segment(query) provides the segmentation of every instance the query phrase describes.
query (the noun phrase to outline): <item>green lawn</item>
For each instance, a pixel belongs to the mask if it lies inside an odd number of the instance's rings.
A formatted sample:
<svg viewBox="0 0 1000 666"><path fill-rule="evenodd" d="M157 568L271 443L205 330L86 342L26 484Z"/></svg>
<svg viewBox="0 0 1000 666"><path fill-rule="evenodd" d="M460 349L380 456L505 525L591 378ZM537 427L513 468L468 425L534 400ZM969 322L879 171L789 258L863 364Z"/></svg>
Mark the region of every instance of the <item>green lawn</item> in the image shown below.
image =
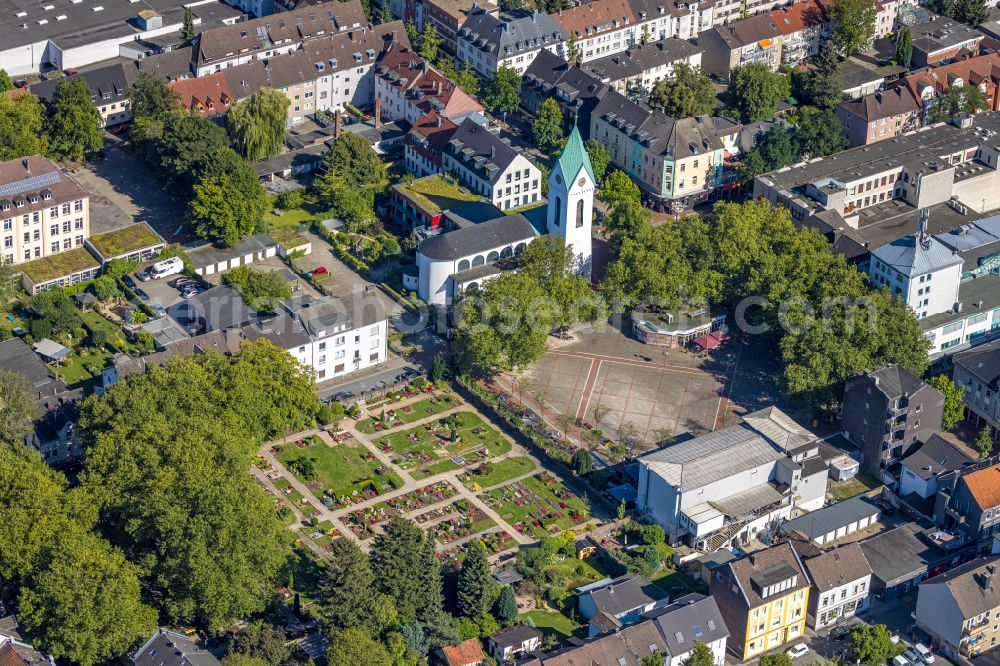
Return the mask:
<svg viewBox="0 0 1000 666"><path fill-rule="evenodd" d="M546 579L552 581L553 585L571 589L600 580L609 575L598 558L593 557L582 560L577 558L567 557L545 567L545 573Z"/></svg>
<svg viewBox="0 0 1000 666"><path fill-rule="evenodd" d="M516 456L493 463L493 469L483 476L471 473L464 474L460 479L465 485L478 491L483 488L488 488L531 472L537 468L533 460L527 457L520 457Z"/></svg>
<svg viewBox="0 0 1000 666"><path fill-rule="evenodd" d="M570 529L590 518L589 508L584 500L571 493L548 471L538 475L483 493L478 497L499 513L501 517L521 532L542 538Z"/></svg>
<svg viewBox="0 0 1000 666"><path fill-rule="evenodd" d="M82 388L87 392L93 389L101 377L102 371L113 354L105 350L95 350L88 348L83 348L78 351L73 351L62 359L59 365L49 365L52 371L59 374L70 388Z"/></svg>
<svg viewBox="0 0 1000 666"><path fill-rule="evenodd" d="M390 470L383 468L381 463L375 458L367 458L369 451L358 443L353 446L343 443L331 447L323 443L313 443L303 448L293 444L281 446L277 458L290 472L295 473L288 461L303 458L311 459L314 464L315 472L315 479L298 478L304 483L318 482L322 487L314 490L314 495L321 499L325 493L337 499L332 508L338 508L344 499L360 494L371 496L372 491L381 494L389 489L402 487L402 480Z"/></svg>
<svg viewBox="0 0 1000 666"><path fill-rule="evenodd" d="M457 406L459 402L451 395L444 395L437 397L424 399L405 407L385 407L377 416L369 417L358 422L356 426L361 433L372 434L384 428L377 428L376 424L381 422L390 426L385 431L391 430L391 423L396 422L407 424L440 413Z"/></svg>
<svg viewBox="0 0 1000 666"><path fill-rule="evenodd" d="M460 468L451 459L458 456L464 457L467 463L486 460L509 452L512 448L510 442L477 414L470 412L458 412L447 417L415 428L394 430L372 442L393 457L393 462L405 469L411 470L415 479ZM452 430L447 423L457 421L456 440L451 439Z"/></svg>
<svg viewBox="0 0 1000 666"><path fill-rule="evenodd" d="M587 630L585 625L577 624L561 613L555 611L533 610L518 616L520 621L530 618L535 627L545 635L554 635L561 642L571 637L586 638Z"/></svg>
<svg viewBox="0 0 1000 666"><path fill-rule="evenodd" d="M859 473L856 477L842 481L831 481L829 485L829 495L838 500L848 499L855 496L878 487L881 485L875 478L865 473Z"/></svg>
<svg viewBox="0 0 1000 666"><path fill-rule="evenodd" d="M658 587L666 592L673 598L692 592L707 591L699 588L705 587L682 572L671 567L664 567L652 576L650 580Z"/></svg>

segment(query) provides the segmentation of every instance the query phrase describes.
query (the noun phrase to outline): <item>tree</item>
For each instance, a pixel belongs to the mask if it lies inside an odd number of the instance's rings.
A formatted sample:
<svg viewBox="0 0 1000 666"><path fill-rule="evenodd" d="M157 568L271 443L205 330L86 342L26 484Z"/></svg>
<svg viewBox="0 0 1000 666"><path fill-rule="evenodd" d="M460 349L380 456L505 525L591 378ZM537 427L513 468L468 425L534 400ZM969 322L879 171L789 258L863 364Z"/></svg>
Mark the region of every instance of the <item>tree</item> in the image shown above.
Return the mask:
<svg viewBox="0 0 1000 666"><path fill-rule="evenodd" d="M421 591L420 602L417 613L418 618L426 622L432 622L442 616L444 611L443 587L440 564L437 558L435 539L428 533L425 537L421 552L420 583Z"/></svg>
<svg viewBox="0 0 1000 666"><path fill-rule="evenodd" d="M778 103L786 99L790 93L790 84L787 76L780 73L772 72L765 63L754 62L733 69L727 91L727 97L729 104L738 115L742 122L756 122L773 116ZM840 0L852 2L857 0Z"/></svg>
<svg viewBox="0 0 1000 666"><path fill-rule="evenodd" d="M34 322L40 320L46 322L51 332L60 333L71 333L82 325L78 309L74 305L73 299L63 291L52 290L38 294L30 298L28 305L34 313Z"/></svg>
<svg viewBox="0 0 1000 666"><path fill-rule="evenodd" d="M121 295L117 280L112 276L105 274L95 279L92 284L92 289L96 298L102 302L110 301L119 298Z"/></svg>
<svg viewBox="0 0 1000 666"><path fill-rule="evenodd" d="M227 174L220 174L203 179L193 187L194 196L188 207L188 217L200 237L217 242L230 247L238 243L240 239L254 232L261 221L266 208L266 201L263 197L255 196L240 189L234 178Z"/></svg>
<svg viewBox="0 0 1000 666"><path fill-rule="evenodd" d="M973 28L986 22L989 17L989 9L984 0L955 0L953 8L953 18Z"/></svg>
<svg viewBox="0 0 1000 666"><path fill-rule="evenodd" d="M611 208L616 208L628 202L638 204L641 200L641 191L632 179L622 170L614 169L607 177L599 193L599 198Z"/></svg>
<svg viewBox="0 0 1000 666"><path fill-rule="evenodd" d="M14 86L10 78L10 77L5 69L0 69L0 93L6 93L14 89Z"/></svg>
<svg viewBox="0 0 1000 666"><path fill-rule="evenodd" d="M573 469L581 476L586 475L593 471L593 461L591 453L588 449L580 448L574 454L572 460Z"/></svg>
<svg viewBox="0 0 1000 666"><path fill-rule="evenodd" d="M419 42L418 52L423 58L429 62L433 62L437 55L441 40L438 34L436 26L432 21L426 21Z"/></svg>
<svg viewBox="0 0 1000 666"><path fill-rule="evenodd" d="M898 65L903 67L909 69L911 61L913 46L911 29L907 25L903 25L897 34L896 39L896 60Z"/></svg>
<svg viewBox="0 0 1000 666"><path fill-rule="evenodd" d="M511 586L504 586L499 596L496 607L496 614L498 618L503 624L508 625L512 623L517 619L518 611L515 592Z"/></svg>
<svg viewBox="0 0 1000 666"><path fill-rule="evenodd" d="M872 666L885 664L888 660L904 651L906 647L900 643L894 643L890 633L884 625L869 625L861 624L854 627L848 637L848 647L861 662Z"/></svg>
<svg viewBox="0 0 1000 666"><path fill-rule="evenodd" d="M659 80L653 87L650 93L649 103L660 108L668 115L674 118L686 118L713 114L717 101L716 91L709 75L700 69L693 68L685 63L676 63L672 77Z"/></svg>
<svg viewBox="0 0 1000 666"><path fill-rule="evenodd" d="M269 666L263 659L243 654L231 652L222 658L221 663L225 666Z"/></svg>
<svg viewBox="0 0 1000 666"><path fill-rule="evenodd" d="M611 162L611 158L606 148L595 140L590 138L585 144L585 148L591 163L598 186L603 184L605 175Z"/></svg>
<svg viewBox="0 0 1000 666"><path fill-rule="evenodd" d="M233 638L230 644L230 654L238 654L260 659L265 664L269 666L279 666L287 661L291 656L292 652L288 645L287 639L283 630L257 619L249 624Z"/></svg>
<svg viewBox="0 0 1000 666"><path fill-rule="evenodd" d="M848 142L843 132L843 125L832 109L821 110L813 107L802 107L799 111L799 120L796 134L799 144L799 152L810 158L821 157L834 154L847 148Z"/></svg>
<svg viewBox="0 0 1000 666"><path fill-rule="evenodd" d="M404 22L404 29L413 48L419 50L420 34L417 30L415 23L409 19Z"/></svg>
<svg viewBox="0 0 1000 666"><path fill-rule="evenodd" d="M968 113L973 114L989 108L989 103L984 93L976 86L950 86L943 92L936 95L930 108L930 122L938 122L947 121L959 113Z"/></svg>
<svg viewBox="0 0 1000 666"><path fill-rule="evenodd" d="M92 101L92 92L84 78L61 79L56 85L44 131L48 138L49 153L57 159L81 159L85 153L99 150L103 145L102 117Z"/></svg>
<svg viewBox="0 0 1000 666"><path fill-rule="evenodd" d="M225 117L229 134L237 151L249 161L257 161L280 153L284 145L284 134L289 104L288 98L280 91L269 88L261 88L247 98L233 103Z"/></svg>
<svg viewBox="0 0 1000 666"><path fill-rule="evenodd" d="M848 57L868 47L873 41L876 17L876 9L873 0L836 0L828 10L828 15L832 24L831 37L840 50L842 54Z"/></svg>
<svg viewBox="0 0 1000 666"><path fill-rule="evenodd" d="M566 56L567 62L571 64L578 64L582 62L583 54L582 48L578 44L575 35L571 34L565 44Z"/></svg>
<svg viewBox="0 0 1000 666"><path fill-rule="evenodd" d="M651 41L651 36L648 24L643 24L643 25L640 37L640 45L644 46Z"/></svg>
<svg viewBox="0 0 1000 666"><path fill-rule="evenodd" d="M766 654L761 656L758 662L759 666L792 666L793 662L789 656L783 652L777 652Z"/></svg>
<svg viewBox="0 0 1000 666"><path fill-rule="evenodd" d="M384 192L389 183L387 167L364 139L352 132L344 132L334 143L324 158L321 177L315 182L315 188L321 199L334 213L356 228L365 226L375 220L374 203L376 195Z"/></svg>
<svg viewBox="0 0 1000 666"><path fill-rule="evenodd" d="M394 666L392 659L384 646L361 628L350 628L348 629L335 629L330 635L330 643L327 653L327 663L331 666L355 666L360 663L372 666Z"/></svg>
<svg viewBox="0 0 1000 666"><path fill-rule="evenodd" d="M235 289L251 308L260 312L276 312L280 301L289 299L292 294L291 289L285 280L278 271L271 271L257 270L247 266L241 266L231 270L223 275L223 283Z"/></svg>
<svg viewBox="0 0 1000 666"><path fill-rule="evenodd" d="M185 9L182 25L179 34L182 43L185 44L193 40L196 34L193 19L192 9L188 6Z"/></svg>
<svg viewBox="0 0 1000 666"><path fill-rule="evenodd" d="M128 92L129 106L134 117L142 117L162 120L170 113L175 110L179 102L179 94L174 90L162 79L151 72L145 70L140 72L133 85Z"/></svg>
<svg viewBox="0 0 1000 666"><path fill-rule="evenodd" d="M799 99L800 104L809 105L822 110L828 109L833 110L843 100L841 67L841 63L834 49L827 42L812 62L811 67L802 75L800 89L796 94Z"/></svg>
<svg viewBox="0 0 1000 666"><path fill-rule="evenodd" d="M45 108L38 98L30 93L13 96L0 93L0 161L7 161L47 152L47 145L43 129L45 125Z"/></svg>
<svg viewBox="0 0 1000 666"><path fill-rule="evenodd" d="M540 104L532 128L532 135L536 146L546 152L550 152L565 136L563 129L563 116L561 108L554 98L548 97Z"/></svg>
<svg viewBox="0 0 1000 666"><path fill-rule="evenodd" d="M976 448L979 453L979 459L983 460L987 458L992 454L993 446L993 438L991 432L990 426L987 424L979 433L975 441Z"/></svg>
<svg viewBox="0 0 1000 666"><path fill-rule="evenodd" d="M319 582L319 592L318 597L321 613L325 621L335 628L365 627L371 614L374 593L374 577L367 557L354 542L347 539L340 539L331 544L330 559Z"/></svg>
<svg viewBox="0 0 1000 666"><path fill-rule="evenodd" d="M510 12L519 9L523 8L523 0L500 0L499 6L500 12Z"/></svg>
<svg viewBox="0 0 1000 666"><path fill-rule="evenodd" d="M156 628L156 612L142 603L137 567L127 561L121 552L96 536L78 529L58 533L45 566L39 569L21 591L18 606L18 617L38 645L54 656L87 666L106 661L121 655Z"/></svg>
<svg viewBox="0 0 1000 666"><path fill-rule="evenodd" d="M390 9L387 2L383 2L380 12L379 21L380 24L384 24L392 22L394 18Z"/></svg>
<svg viewBox="0 0 1000 666"><path fill-rule="evenodd" d="M397 517L389 520L383 527L383 534L376 535L370 553L370 564L374 579L373 589L394 600L400 623L412 621L416 617L417 609L421 607L423 590L420 578L416 576L422 561L421 552L424 536L423 531L412 521Z"/></svg>
<svg viewBox="0 0 1000 666"><path fill-rule="evenodd" d="M163 178L168 189L187 198L206 166L216 164L222 151L231 150L228 137L224 129L209 119L193 114L170 114L163 122L161 133L155 140L144 142L151 144L147 149L137 148L144 153L147 162L154 165ZM133 129L139 123L133 123Z"/></svg>
<svg viewBox="0 0 1000 666"><path fill-rule="evenodd" d="M490 575L485 549L480 542L474 541L469 544L466 556L458 573L457 590L457 607L460 614L468 618L475 618L481 614L489 611L492 604L492 592L495 585Z"/></svg>
<svg viewBox="0 0 1000 666"><path fill-rule="evenodd" d="M515 111L520 103L520 93L521 76L513 69L506 66L502 66L492 79L485 86L482 102L492 113L501 113L505 118L507 113Z"/></svg>
<svg viewBox="0 0 1000 666"><path fill-rule="evenodd" d="M480 84L478 77L468 61L464 61L457 70L456 75L456 83L462 90L471 95L477 94Z"/></svg>
<svg viewBox="0 0 1000 666"><path fill-rule="evenodd" d="M700 641L695 641L694 646L689 655L682 664L682 666L714 666L714 656L710 648L705 644Z"/></svg>
<svg viewBox="0 0 1000 666"><path fill-rule="evenodd" d="M37 407L34 400L33 386L24 375L7 369L0 369L0 446L18 444L23 443L24 439L30 434L33 422L37 413Z"/></svg>
<svg viewBox="0 0 1000 666"><path fill-rule="evenodd" d="M954 381L945 374L940 374L930 378L927 383L944 395L944 405L942 419L942 426L946 429L952 429L964 416L964 400L965 386L956 385Z"/></svg>

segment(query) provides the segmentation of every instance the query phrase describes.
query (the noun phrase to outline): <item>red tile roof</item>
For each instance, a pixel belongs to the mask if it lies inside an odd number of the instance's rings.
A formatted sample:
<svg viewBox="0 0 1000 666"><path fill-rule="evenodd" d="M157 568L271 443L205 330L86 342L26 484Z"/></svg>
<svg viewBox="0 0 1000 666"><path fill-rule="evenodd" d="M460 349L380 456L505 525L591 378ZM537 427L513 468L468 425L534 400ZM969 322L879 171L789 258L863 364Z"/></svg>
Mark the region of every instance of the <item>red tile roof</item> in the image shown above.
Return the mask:
<svg viewBox="0 0 1000 666"><path fill-rule="evenodd" d="M771 12L772 19L782 35L789 35L805 29L816 27L826 23L828 19L823 6L818 0L808 0L800 2L789 7L776 10Z"/></svg>
<svg viewBox="0 0 1000 666"><path fill-rule="evenodd" d="M962 80L963 84L981 85L984 81L1000 82L1000 53L992 53L969 58L938 67L930 67L907 74L904 79L906 85L918 100L922 100L922 93L930 86L936 94L946 91L958 78Z"/></svg>
<svg viewBox="0 0 1000 666"><path fill-rule="evenodd" d="M454 646L447 646L442 648L442 652L449 666L468 666L481 663L485 659L479 640L472 638Z"/></svg>
<svg viewBox="0 0 1000 666"><path fill-rule="evenodd" d="M966 475L962 478L976 502L981 509L991 509L1000 505L1000 465L995 465Z"/></svg>
<svg viewBox="0 0 1000 666"><path fill-rule="evenodd" d="M176 80L170 85L180 96L180 102L186 109L198 112L208 117L226 112L234 98L222 71L202 77Z"/></svg>
<svg viewBox="0 0 1000 666"><path fill-rule="evenodd" d="M435 69L420 56L405 45L395 44L380 60L375 74L404 93L408 101L426 113L436 109L445 117L453 118L473 113L481 113L485 110L478 102Z"/></svg>
<svg viewBox="0 0 1000 666"><path fill-rule="evenodd" d="M558 25L578 39L615 30L624 28L635 23L636 19L632 6L627 0L594 0L550 15Z"/></svg>

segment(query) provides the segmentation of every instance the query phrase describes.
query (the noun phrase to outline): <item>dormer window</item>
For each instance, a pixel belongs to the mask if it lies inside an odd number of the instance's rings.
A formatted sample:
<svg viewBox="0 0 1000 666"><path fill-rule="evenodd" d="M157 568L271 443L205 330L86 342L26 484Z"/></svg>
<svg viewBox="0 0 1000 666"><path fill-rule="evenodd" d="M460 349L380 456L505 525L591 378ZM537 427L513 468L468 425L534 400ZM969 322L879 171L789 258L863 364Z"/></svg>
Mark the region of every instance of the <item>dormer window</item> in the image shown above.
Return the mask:
<svg viewBox="0 0 1000 666"><path fill-rule="evenodd" d="M30 195L29 198L29 202L33 204L37 203L39 199L37 195Z"/></svg>

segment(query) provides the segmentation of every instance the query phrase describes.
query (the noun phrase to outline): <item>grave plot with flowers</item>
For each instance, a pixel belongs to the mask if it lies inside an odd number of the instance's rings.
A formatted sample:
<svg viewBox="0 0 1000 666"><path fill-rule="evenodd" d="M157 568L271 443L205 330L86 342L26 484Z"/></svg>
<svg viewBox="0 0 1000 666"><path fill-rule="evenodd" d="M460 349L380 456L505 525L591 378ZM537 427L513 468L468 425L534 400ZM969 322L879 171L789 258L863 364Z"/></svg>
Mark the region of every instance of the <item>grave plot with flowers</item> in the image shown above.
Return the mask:
<svg viewBox="0 0 1000 666"><path fill-rule="evenodd" d="M361 539L366 539L375 535L374 528L394 517L410 513L454 497L458 492L456 488L445 480L427 485L418 489L362 509L357 509L339 518L340 522Z"/></svg>
<svg viewBox="0 0 1000 666"><path fill-rule="evenodd" d="M437 392L432 395L409 405L401 406L385 405L374 415L360 420L356 426L358 431L367 434L387 432L413 422L436 415L462 404L461 400L452 393Z"/></svg>
<svg viewBox="0 0 1000 666"><path fill-rule="evenodd" d="M558 534L568 529L572 529L590 520L590 511L587 502L570 491L551 473L544 472L520 481L511 483L479 495L479 499L495 510L506 521L521 533L541 538Z"/></svg>
<svg viewBox="0 0 1000 666"><path fill-rule="evenodd" d="M496 527L496 523L491 519L480 509L466 500L460 499L450 504L436 508L415 517L416 522L424 527L439 543L448 544Z"/></svg>

